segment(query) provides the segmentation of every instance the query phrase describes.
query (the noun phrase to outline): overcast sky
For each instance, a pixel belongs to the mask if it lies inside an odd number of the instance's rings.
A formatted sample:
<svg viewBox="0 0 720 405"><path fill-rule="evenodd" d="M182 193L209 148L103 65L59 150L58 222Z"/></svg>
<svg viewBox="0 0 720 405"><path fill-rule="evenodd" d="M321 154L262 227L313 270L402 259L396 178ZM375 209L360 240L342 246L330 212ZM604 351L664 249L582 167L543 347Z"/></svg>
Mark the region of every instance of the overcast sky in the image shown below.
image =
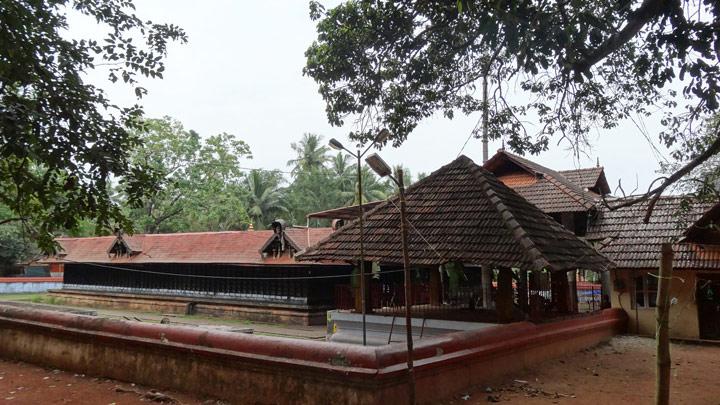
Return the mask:
<svg viewBox="0 0 720 405"><path fill-rule="evenodd" d="M254 158L246 163L250 167L287 170L286 162L293 157L289 144L308 132L320 134L327 140L333 136L348 144L346 135L353 127L335 128L327 123L324 104L313 81L301 73L305 63L304 52L315 37L315 24L309 19L307 1L291 0L269 2L253 1L137 0L137 13L142 19L178 24L186 30L190 41L184 45L170 45L164 80L146 80L142 83L150 93L140 101L148 117L172 116L204 136L225 132L234 134L251 146ZM594 166L598 157L613 190L620 177L627 192L633 189L637 181L642 191L655 178L660 159L636 125L642 126L656 143L660 114L638 122L624 122L611 131L598 131L592 134L593 148L578 163L567 149L567 145L553 146L550 151L529 158L556 170ZM389 164L404 164L412 173L432 171L455 159L480 116L463 117L459 113L453 121L437 116L422 123L399 149L386 148L380 153ZM128 87L112 87L107 84L104 73L90 74L90 81L107 89L113 101L124 104L137 102ZM101 34L91 20L72 18L71 35L98 38ZM482 162L481 140L472 138L462 152L478 163ZM501 146L498 140L490 145L491 154Z"/></svg>

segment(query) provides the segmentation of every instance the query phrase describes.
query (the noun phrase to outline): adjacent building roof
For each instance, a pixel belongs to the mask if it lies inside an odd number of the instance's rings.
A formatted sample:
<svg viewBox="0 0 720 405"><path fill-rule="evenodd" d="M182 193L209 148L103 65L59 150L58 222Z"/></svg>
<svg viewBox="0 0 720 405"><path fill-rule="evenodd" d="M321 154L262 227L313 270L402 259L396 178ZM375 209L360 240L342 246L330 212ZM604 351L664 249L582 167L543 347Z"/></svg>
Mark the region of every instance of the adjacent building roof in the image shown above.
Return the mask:
<svg viewBox="0 0 720 405"><path fill-rule="evenodd" d="M358 218L361 212L361 205L351 205L353 206L341 207L308 214L307 217L312 218L340 219L351 220ZM376 201L362 204L362 210L366 212L383 202L381 199L380 201Z"/></svg>
<svg viewBox="0 0 720 405"><path fill-rule="evenodd" d="M295 262L292 256L288 254L277 257L270 255L263 255L261 251L279 236L272 230L252 231L202 232L193 233L149 234L77 238L56 238L62 249L57 255L42 261L47 262L114 263L190 263L227 264L291 264ZM332 228L285 228L284 233L286 242L296 251L302 250L332 234ZM118 255L111 253L118 242L129 248L128 254Z"/></svg>
<svg viewBox="0 0 720 405"><path fill-rule="evenodd" d="M711 205L706 203L690 203L686 198L675 196L667 196L659 199L648 224L643 223L647 208L647 202L615 210L602 206L591 223L586 238L594 242L600 251L615 262L618 269L658 269L662 243L677 243L688 226L699 220ZM674 265L675 269L707 269L720 270L720 252L701 248L694 244L676 244ZM621 203L623 199L609 200L609 205Z"/></svg>
<svg viewBox="0 0 720 405"><path fill-rule="evenodd" d="M588 190L595 188L602 194L608 189L602 168L585 169L566 171L570 178L566 177L563 173L555 171L519 156L515 155L504 150L500 150L484 164L484 168L492 172L503 182L546 213L579 212L586 212L594 209L598 199L598 195ZM591 183L593 187L588 187Z"/></svg>
<svg viewBox="0 0 720 405"><path fill-rule="evenodd" d="M686 243L709 244L713 244L720 245L720 203L718 203L708 210L696 221L685 230L682 242Z"/></svg>
<svg viewBox="0 0 720 405"><path fill-rule="evenodd" d="M557 171L572 183L584 190L586 189L596 194L602 195L609 194L611 191L605 175L603 167L596 167L584 168L568 170L563 170Z"/></svg>
<svg viewBox="0 0 720 405"><path fill-rule="evenodd" d="M409 260L416 265L437 265L453 261L495 267L516 267L530 269L570 270L580 268L602 271L611 266L611 262L539 209L498 180L493 174L479 166L464 155L409 187L406 194L409 229ZM390 264L402 264L399 203L396 197L381 204L365 214L364 260ZM296 260L331 260L356 261L359 255L359 229L356 221L337 231L315 246L296 256Z"/></svg>

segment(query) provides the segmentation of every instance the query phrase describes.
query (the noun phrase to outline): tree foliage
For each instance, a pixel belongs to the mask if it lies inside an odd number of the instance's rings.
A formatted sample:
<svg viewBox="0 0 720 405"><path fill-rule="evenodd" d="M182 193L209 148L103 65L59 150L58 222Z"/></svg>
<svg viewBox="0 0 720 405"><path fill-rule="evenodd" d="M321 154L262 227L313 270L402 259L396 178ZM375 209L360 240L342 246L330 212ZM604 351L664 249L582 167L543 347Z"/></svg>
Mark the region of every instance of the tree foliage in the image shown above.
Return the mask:
<svg viewBox="0 0 720 405"><path fill-rule="evenodd" d="M137 202L150 187L151 173L129 161L127 153L140 141L127 128L133 128L142 111L139 106L118 106L108 99L102 90L84 81L84 74L100 65L107 66L110 81L127 83L139 99L146 91L138 82L140 77L162 78L168 41L186 42L185 32L177 26L143 20L135 15L132 0L83 1L79 0L31 1L1 0L0 5L0 119L0 201L11 210L14 219L20 221L28 232L34 235L44 250L54 250L53 233L59 229L76 227L83 219L93 218L99 230L129 225L120 207L111 200L108 186L111 178L118 177L123 182L130 203ZM81 39L67 38L68 13L80 14L93 19L108 32L103 38Z"/></svg>
<svg viewBox="0 0 720 405"><path fill-rule="evenodd" d="M159 177L154 181L158 186L151 194L141 199L141 206L129 209L129 216L135 223L136 230L147 233L191 231L220 231L246 228L249 223L249 218L245 209L246 190L244 186L244 173L240 163L242 159L251 158L249 146L232 135L224 133L203 139L197 132L185 130L180 122L168 118L144 120L140 129L134 130L134 134L142 141L142 146L135 148L129 157L132 163L149 169ZM127 190L123 189L123 196L127 199Z"/></svg>
<svg viewBox="0 0 720 405"><path fill-rule="evenodd" d="M700 138L698 120L718 110L718 87L720 83L720 3L709 0L668 0L544 2L533 0L474 0L418 2L406 0L387 2L354 0L326 10L319 2L310 2L310 16L317 21L317 40L306 50L307 62L304 73L315 80L326 103L328 119L332 125L342 125L349 117L356 120L355 138L368 142L378 127L389 127L394 145L402 143L421 120L439 112L450 118L458 111L469 114L488 108L488 126L490 138L506 137L506 145L519 153L546 150L553 135L567 140L579 151L591 127L612 128L633 114L647 115L662 108L664 130L658 137L673 150L674 157L693 167L720 151L720 138L715 130L710 143ZM669 176L647 195L657 196L693 168L681 167L675 176ZM487 77L490 88L487 105L476 88ZM534 131L522 123L532 119L541 125Z"/></svg>
<svg viewBox="0 0 720 405"><path fill-rule="evenodd" d="M37 248L30 235L27 235L20 224L16 222L11 222L0 225L0 274L3 275L17 263L31 259L38 252ZM0 205L0 216L9 217L13 215L7 207Z"/></svg>
<svg viewBox="0 0 720 405"><path fill-rule="evenodd" d="M288 213L288 209L285 204L285 196L280 187L283 182L281 172L261 170L256 169L249 172L245 181L245 184L249 193L247 199L247 211L254 224L255 229L266 229L278 215Z"/></svg>
<svg viewBox="0 0 720 405"><path fill-rule="evenodd" d="M302 171L311 171L321 168L329 160L328 156L329 148L323 144L323 137L315 134L305 133L299 143L295 142L291 143L291 147L298 157L287 162L287 166L292 166L292 173L296 174Z"/></svg>

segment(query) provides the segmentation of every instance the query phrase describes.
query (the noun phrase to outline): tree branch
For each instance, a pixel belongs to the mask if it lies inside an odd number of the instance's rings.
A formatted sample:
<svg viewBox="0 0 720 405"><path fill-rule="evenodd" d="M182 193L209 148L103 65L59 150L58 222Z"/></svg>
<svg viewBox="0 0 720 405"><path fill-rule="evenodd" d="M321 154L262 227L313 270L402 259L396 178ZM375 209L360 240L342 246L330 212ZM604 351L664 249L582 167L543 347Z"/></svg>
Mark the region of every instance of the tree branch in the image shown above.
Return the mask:
<svg viewBox="0 0 720 405"><path fill-rule="evenodd" d="M14 218L3 219L5 220L0 220L0 225L3 225L7 223L18 221L25 221L28 219L25 217L12 217Z"/></svg>
<svg viewBox="0 0 720 405"><path fill-rule="evenodd" d="M655 206L662 194L668 187L676 182L696 168L715 154L720 153L720 123L718 123L715 128L714 140L703 153L697 156L681 168L668 177L664 179L660 185L639 197L614 206L606 205L610 210L615 210L645 201L650 200L643 222L648 223L651 215Z"/></svg>
<svg viewBox="0 0 720 405"><path fill-rule="evenodd" d="M669 2L666 0L644 0L640 7L631 13L630 18L625 26L618 32L607 38L604 43L580 60L572 63L571 69L576 72L581 73L586 71L591 67L615 51L635 36L644 26L655 18L660 16L667 7Z"/></svg>

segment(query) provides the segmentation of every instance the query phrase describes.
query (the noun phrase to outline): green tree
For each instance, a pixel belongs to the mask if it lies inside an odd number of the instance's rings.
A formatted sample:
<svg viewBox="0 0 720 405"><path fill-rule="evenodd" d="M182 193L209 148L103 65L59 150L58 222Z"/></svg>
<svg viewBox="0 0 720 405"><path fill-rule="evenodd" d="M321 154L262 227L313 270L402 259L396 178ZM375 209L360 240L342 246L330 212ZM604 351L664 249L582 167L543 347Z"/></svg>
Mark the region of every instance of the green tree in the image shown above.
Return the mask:
<svg viewBox="0 0 720 405"><path fill-rule="evenodd" d="M708 201L720 201L720 155L714 155L698 166L687 176L677 183L676 190L692 196L696 199ZM720 123L720 113L706 120L703 128L699 131L700 135L694 145L695 152L688 155L682 153L673 155L674 159L668 163L662 165L663 172L670 175L678 170L682 166L687 164L689 159L705 150L715 139L715 130Z"/></svg>
<svg viewBox="0 0 720 405"><path fill-rule="evenodd" d="M363 165L361 170L363 203L371 202L386 199L392 191L387 182L381 181L378 178L371 169L364 165ZM355 181L355 186L352 191L343 193L347 205L355 205L359 203L357 181Z"/></svg>
<svg viewBox="0 0 720 405"><path fill-rule="evenodd" d="M325 163L329 160L328 154L329 148L323 144L323 137L315 134L305 133L299 143L291 142L291 148L296 152L297 157L288 161L287 165L292 167L292 172L294 176L301 171L310 171L324 167Z"/></svg>
<svg viewBox="0 0 720 405"><path fill-rule="evenodd" d="M0 226L0 275L4 275L17 264L30 259L38 253L37 247L33 241L31 235L27 235L20 223L5 223ZM3 217L10 217L14 215L8 207L0 204L0 214Z"/></svg>
<svg viewBox="0 0 720 405"><path fill-rule="evenodd" d="M720 125L713 130L710 144L699 139L693 122L718 110L718 91L720 87L720 9L715 2L640 0L619 2L611 0L565 2L464 0L432 2L354 0L326 9L316 1L310 3L310 15L317 23L317 40L306 50L307 62L304 73L315 80L326 103L329 123L341 126L349 115L365 125L353 137L364 142L370 141L378 127L388 127L396 146L403 142L420 121L440 111L450 119L457 111L467 114L488 110L489 137L507 136L507 145L518 153L546 150L553 135L569 141L578 151L587 141L586 135L592 127L612 128L633 114L649 115L661 107L665 114L660 140L683 156L686 162L637 201L659 197L665 189L720 150ZM490 88L487 104L476 89L487 76ZM508 98L507 82L519 83L520 97ZM541 123L533 134L522 122L528 115ZM674 91L680 81L683 90Z"/></svg>
<svg viewBox="0 0 720 405"><path fill-rule="evenodd" d="M190 231L215 231L244 228L250 223L244 204L247 192L244 186L244 173L240 167L241 159L251 157L248 145L232 135L223 133L203 140L194 130L186 131L179 121L167 118L144 120L142 131L138 131L137 136L143 140L143 146L135 149L131 155L131 161L151 169L160 178L155 182L160 185L152 194L142 199L142 206L130 209L129 214L139 229L146 233Z"/></svg>
<svg viewBox="0 0 720 405"><path fill-rule="evenodd" d="M341 193L344 193L352 190L356 181L356 163L352 161L350 156L343 152L339 152L330 160L330 170L335 180L335 190Z"/></svg>
<svg viewBox="0 0 720 405"><path fill-rule="evenodd" d="M129 204L136 203L152 185L153 176L146 169L129 163L128 154L140 141L126 129L134 126L142 111L139 106L120 107L108 99L102 90L86 82L82 74L102 65L108 69L108 80L126 82L140 99L146 92L137 80L141 77L162 78L168 40L187 41L183 30L173 25L152 23L135 15L132 0L82 1L18 1L2 0L0 4L0 119L0 199L15 216L1 219L19 221L45 251L54 251L53 233L64 228L73 229L84 219L92 218L98 230L129 225L121 209L108 194L110 178L118 177L127 191ZM67 15L70 11L94 18L100 27L96 32L108 32L102 38L86 39L67 38L68 20Z"/></svg>
<svg viewBox="0 0 720 405"><path fill-rule="evenodd" d="M256 229L266 229L269 224L275 219L276 215L286 213L290 210L284 204L284 197L280 189L280 185L283 181L281 173L276 171L252 170L248 173L245 183L248 191L247 200L247 212L253 223Z"/></svg>
<svg viewBox="0 0 720 405"><path fill-rule="evenodd" d="M299 224L305 224L307 214L328 209L335 208L342 206L344 202L341 197L341 191L337 188L339 184L338 180L332 171L323 167L309 171L302 171L297 174L287 191L287 201L290 208L289 217L292 223Z"/></svg>

